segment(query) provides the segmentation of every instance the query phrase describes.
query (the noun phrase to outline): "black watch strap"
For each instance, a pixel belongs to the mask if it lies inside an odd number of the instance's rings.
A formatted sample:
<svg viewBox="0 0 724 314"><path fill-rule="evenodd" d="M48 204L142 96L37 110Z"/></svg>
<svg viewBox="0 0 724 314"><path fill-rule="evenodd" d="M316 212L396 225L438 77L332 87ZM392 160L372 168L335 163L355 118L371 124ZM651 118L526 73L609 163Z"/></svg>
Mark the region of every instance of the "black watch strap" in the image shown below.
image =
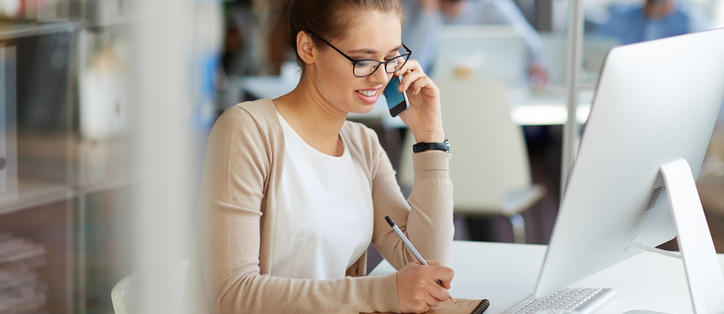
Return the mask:
<svg viewBox="0 0 724 314"><path fill-rule="evenodd" d="M450 146L447 138L446 140L445 138L444 142L421 142L413 145L413 152L416 153L425 151L430 150L439 150L447 152L451 151L450 150Z"/></svg>

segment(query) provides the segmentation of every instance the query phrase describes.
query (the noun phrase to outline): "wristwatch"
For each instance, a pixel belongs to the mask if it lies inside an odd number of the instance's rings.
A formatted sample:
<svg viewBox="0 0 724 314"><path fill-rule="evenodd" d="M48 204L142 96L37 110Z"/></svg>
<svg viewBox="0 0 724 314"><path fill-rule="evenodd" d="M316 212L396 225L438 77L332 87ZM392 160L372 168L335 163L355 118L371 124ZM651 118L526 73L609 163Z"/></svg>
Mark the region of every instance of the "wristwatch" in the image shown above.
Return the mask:
<svg viewBox="0 0 724 314"><path fill-rule="evenodd" d="M420 142L413 145L413 152L416 153L425 151L430 150L439 150L447 152L451 151L450 150L450 146L447 138L446 140L445 138L444 142Z"/></svg>

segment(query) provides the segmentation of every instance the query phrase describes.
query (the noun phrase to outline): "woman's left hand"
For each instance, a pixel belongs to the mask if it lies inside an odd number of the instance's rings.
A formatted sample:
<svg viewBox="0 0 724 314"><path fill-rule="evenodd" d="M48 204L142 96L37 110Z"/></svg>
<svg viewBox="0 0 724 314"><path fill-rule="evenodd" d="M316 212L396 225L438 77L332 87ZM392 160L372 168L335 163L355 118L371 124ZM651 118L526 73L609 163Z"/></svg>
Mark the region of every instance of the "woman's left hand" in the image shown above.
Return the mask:
<svg viewBox="0 0 724 314"><path fill-rule="evenodd" d="M411 130L415 138L416 142L441 142L445 139L442 121L440 106L440 93L439 89L431 79L426 75L417 61L411 58L400 70L395 73L395 76L402 76L403 78L400 85L400 91L408 93L409 107L399 115L403 121ZM391 79L398 79L395 77Z"/></svg>

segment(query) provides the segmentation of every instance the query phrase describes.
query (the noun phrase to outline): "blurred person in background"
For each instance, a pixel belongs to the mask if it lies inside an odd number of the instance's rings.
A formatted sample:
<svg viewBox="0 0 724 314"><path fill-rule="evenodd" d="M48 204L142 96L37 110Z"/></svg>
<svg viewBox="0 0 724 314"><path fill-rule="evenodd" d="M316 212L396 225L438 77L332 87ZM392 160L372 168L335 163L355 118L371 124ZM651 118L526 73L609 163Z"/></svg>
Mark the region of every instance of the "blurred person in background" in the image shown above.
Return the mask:
<svg viewBox="0 0 724 314"><path fill-rule="evenodd" d="M294 58L287 39L288 17L284 9L288 0L228 0L223 2L224 14L224 39L221 59L222 67L222 73L219 77L217 101L217 115L230 106L244 100L256 99L257 95L251 94L243 88L244 77L251 76L280 75L283 64Z"/></svg>
<svg viewBox="0 0 724 314"><path fill-rule="evenodd" d="M285 27L287 21L279 22L285 19L283 12L284 0L228 0L223 2L225 26L224 41L222 56L222 63L225 75L231 77L247 75L255 75L278 74L280 61L276 47L280 41L287 43L283 32L281 37L277 34L279 27Z"/></svg>
<svg viewBox="0 0 724 314"><path fill-rule="evenodd" d="M530 79L535 83L544 84L548 81L548 73L546 67L541 61L541 40L539 34L527 21L518 7L512 0L402 0L406 20L403 29L403 39L410 44L411 49L416 51L418 60L426 71L431 71L434 65L439 42L440 32L443 25L509 25L515 28L524 36L528 49L529 58L528 69Z"/></svg>
<svg viewBox="0 0 724 314"><path fill-rule="evenodd" d="M201 243L192 260L192 279L199 284L196 292L205 308L195 312L232 313L295 313L424 312L448 298L453 271L442 265L449 262L453 234L452 213L452 185L448 170L450 156L442 125L439 90L401 41L402 11L399 0L292 0L288 12L290 41L302 70L301 80L293 91L278 98L241 103L225 111L215 124L209 138L205 169ZM363 125L345 120L349 113L366 113L371 111L387 83L401 75L400 91L407 91L410 107L400 115L418 141L437 146L413 154L415 174L412 193L408 199L404 198L397 183L394 170L375 133ZM386 276L366 277L366 252L371 243L399 271ZM436 261L427 266L421 266L384 219L389 215L408 236L424 257Z"/></svg>
<svg viewBox="0 0 724 314"><path fill-rule="evenodd" d="M646 0L639 4L629 4L615 5L611 8L608 20L596 29L594 33L600 36L611 37L617 39L623 44L628 44L685 34L709 29L706 19L692 11L685 3L674 0Z"/></svg>
<svg viewBox="0 0 724 314"><path fill-rule="evenodd" d="M226 76L235 76L259 72L258 63L254 60L257 53L253 47L255 41L254 37L258 32L258 27L256 24L256 19L251 10L251 0L236 0L232 1L227 1L223 3L225 23L223 48L222 53L222 68Z"/></svg>
<svg viewBox="0 0 724 314"><path fill-rule="evenodd" d="M287 4L288 0L228 0L224 2L225 26L224 48L222 58L225 74L231 77L247 75L278 75L282 64L294 57L287 39L288 35L288 15L284 9Z"/></svg>

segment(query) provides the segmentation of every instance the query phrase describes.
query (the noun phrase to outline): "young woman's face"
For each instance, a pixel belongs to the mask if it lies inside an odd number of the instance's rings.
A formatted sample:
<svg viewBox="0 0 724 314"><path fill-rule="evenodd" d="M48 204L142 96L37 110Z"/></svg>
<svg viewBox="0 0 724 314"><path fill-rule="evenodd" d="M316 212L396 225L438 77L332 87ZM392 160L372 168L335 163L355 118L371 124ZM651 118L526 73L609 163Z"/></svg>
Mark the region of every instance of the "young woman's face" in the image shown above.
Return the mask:
<svg viewBox="0 0 724 314"><path fill-rule="evenodd" d="M365 77L356 77L353 72L353 63L329 46L323 45L320 50L319 57L316 63L313 78L320 92L333 107L340 111L350 113L366 113L371 111L392 75L387 73L381 64L372 75ZM353 59L372 59L380 61L386 61L398 55L401 47L401 21L399 16L393 12L387 13L374 10L351 13L352 18L344 35L336 39L327 39L330 43Z"/></svg>

